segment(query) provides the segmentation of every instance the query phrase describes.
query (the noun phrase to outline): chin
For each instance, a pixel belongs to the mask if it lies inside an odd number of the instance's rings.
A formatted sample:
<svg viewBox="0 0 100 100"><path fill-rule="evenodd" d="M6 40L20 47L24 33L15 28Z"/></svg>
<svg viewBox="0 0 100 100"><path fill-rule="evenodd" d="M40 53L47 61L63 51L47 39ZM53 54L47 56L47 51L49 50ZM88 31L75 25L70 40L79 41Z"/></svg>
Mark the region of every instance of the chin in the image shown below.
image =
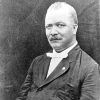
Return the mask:
<svg viewBox="0 0 100 100"><path fill-rule="evenodd" d="M59 43L50 43L51 47L54 49L58 49L62 47L63 46Z"/></svg>
<svg viewBox="0 0 100 100"><path fill-rule="evenodd" d="M55 51L60 49L62 47L60 46L52 46L52 47Z"/></svg>

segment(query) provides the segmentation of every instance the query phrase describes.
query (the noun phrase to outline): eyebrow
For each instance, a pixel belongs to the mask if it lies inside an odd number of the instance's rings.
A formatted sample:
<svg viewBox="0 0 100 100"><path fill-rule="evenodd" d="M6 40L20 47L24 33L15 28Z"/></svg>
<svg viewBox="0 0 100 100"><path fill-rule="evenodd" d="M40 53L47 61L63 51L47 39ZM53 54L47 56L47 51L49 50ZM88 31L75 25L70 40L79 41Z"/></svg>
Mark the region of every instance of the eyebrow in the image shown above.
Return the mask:
<svg viewBox="0 0 100 100"><path fill-rule="evenodd" d="M59 24L66 24L64 22L60 21L59 22L51 23L46 25L46 26L50 25Z"/></svg>
<svg viewBox="0 0 100 100"><path fill-rule="evenodd" d="M60 22L56 22L55 24L65 24L65 23L61 21L62 22L58 21Z"/></svg>

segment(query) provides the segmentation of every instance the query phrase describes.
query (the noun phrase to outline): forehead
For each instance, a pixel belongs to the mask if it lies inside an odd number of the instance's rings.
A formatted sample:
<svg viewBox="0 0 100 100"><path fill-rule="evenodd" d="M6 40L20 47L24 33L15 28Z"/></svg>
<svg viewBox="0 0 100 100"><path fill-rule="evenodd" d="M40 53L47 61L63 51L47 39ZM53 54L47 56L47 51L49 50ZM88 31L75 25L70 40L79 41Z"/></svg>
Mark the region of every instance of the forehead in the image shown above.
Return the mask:
<svg viewBox="0 0 100 100"><path fill-rule="evenodd" d="M48 12L47 13L45 19L45 24L53 23L58 22L66 22L64 23L72 21L71 13L70 9L55 9L57 10L52 10Z"/></svg>

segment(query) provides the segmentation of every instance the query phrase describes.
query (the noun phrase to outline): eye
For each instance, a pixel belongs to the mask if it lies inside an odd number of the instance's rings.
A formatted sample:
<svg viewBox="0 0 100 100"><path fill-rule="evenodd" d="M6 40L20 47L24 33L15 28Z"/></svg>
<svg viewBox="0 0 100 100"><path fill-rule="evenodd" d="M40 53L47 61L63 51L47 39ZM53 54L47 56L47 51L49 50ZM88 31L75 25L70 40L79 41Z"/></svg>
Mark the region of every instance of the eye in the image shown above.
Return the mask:
<svg viewBox="0 0 100 100"><path fill-rule="evenodd" d="M51 29L53 25L51 24L49 24L44 27L47 29Z"/></svg>
<svg viewBox="0 0 100 100"><path fill-rule="evenodd" d="M66 26L65 24L59 23L55 25L58 26L56 27L62 28Z"/></svg>

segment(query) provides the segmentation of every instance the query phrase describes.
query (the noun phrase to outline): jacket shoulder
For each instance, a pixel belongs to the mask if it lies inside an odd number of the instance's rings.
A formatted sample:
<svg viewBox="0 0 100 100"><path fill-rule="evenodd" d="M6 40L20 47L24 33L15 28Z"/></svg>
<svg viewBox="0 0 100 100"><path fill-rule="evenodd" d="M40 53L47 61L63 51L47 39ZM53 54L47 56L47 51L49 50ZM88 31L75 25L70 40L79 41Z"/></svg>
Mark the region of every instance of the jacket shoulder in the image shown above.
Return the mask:
<svg viewBox="0 0 100 100"><path fill-rule="evenodd" d="M81 50L82 52L82 61L86 64L94 65L98 65L98 64L92 57L88 55L85 51Z"/></svg>
<svg viewBox="0 0 100 100"><path fill-rule="evenodd" d="M81 64L81 73L82 71L85 75L95 71L97 72L98 71L99 73L99 67L100 67L98 63L91 57L85 52L82 50Z"/></svg>
<svg viewBox="0 0 100 100"><path fill-rule="evenodd" d="M41 54L43 55L40 55L34 58L32 62L31 63L30 67L28 68L32 70L34 67L35 69L35 67L38 63L44 61L42 60L46 59L46 54Z"/></svg>
<svg viewBox="0 0 100 100"><path fill-rule="evenodd" d="M38 61L39 61L46 57L46 53L43 54L38 56L33 59L32 63Z"/></svg>

